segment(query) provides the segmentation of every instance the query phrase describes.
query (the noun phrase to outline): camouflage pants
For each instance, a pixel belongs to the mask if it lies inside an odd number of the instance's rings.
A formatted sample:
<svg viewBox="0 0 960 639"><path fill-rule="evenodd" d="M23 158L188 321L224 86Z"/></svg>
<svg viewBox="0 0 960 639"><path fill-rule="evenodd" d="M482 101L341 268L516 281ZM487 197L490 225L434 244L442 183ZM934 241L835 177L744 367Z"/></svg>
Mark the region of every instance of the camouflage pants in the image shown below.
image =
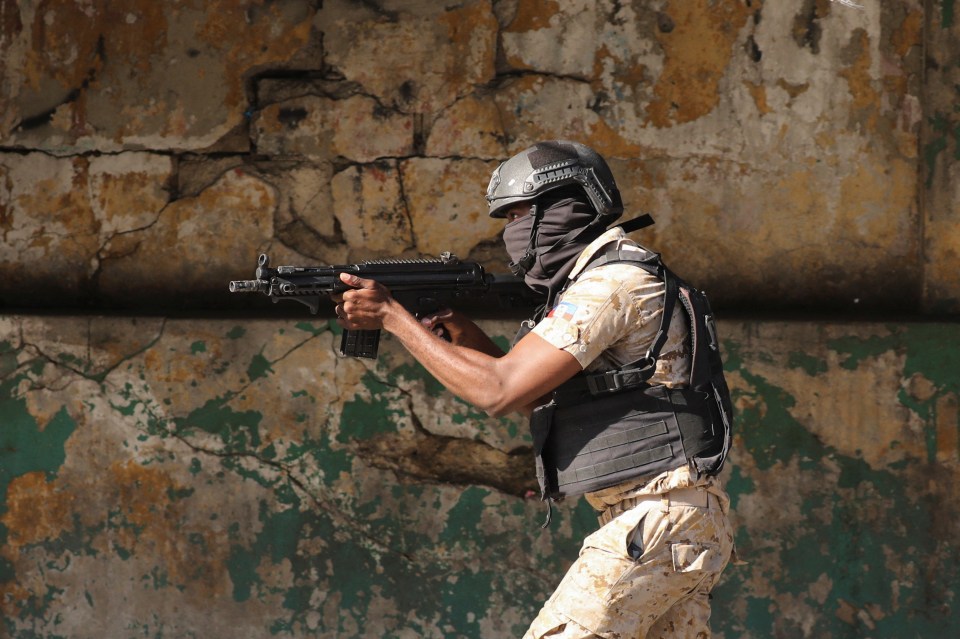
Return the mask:
<svg viewBox="0 0 960 639"><path fill-rule="evenodd" d="M733 546L733 532L727 516L728 497L719 487L711 487L711 493L691 488L672 491L664 495L639 497L626 500L601 515L602 528L585 539L579 556L523 638L582 639L705 638L710 636L709 622L710 608L708 595L729 560Z"/></svg>

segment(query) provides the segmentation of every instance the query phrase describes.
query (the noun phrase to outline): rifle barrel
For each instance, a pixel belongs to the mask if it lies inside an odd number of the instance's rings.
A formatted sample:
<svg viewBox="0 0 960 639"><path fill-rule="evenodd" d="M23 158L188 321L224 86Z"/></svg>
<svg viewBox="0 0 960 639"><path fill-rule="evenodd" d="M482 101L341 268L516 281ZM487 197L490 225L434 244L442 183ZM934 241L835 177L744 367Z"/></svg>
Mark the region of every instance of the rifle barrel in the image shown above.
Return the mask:
<svg viewBox="0 0 960 639"><path fill-rule="evenodd" d="M255 293L266 292L270 284L265 280L258 279L256 280L249 280L229 281L229 291L232 293Z"/></svg>

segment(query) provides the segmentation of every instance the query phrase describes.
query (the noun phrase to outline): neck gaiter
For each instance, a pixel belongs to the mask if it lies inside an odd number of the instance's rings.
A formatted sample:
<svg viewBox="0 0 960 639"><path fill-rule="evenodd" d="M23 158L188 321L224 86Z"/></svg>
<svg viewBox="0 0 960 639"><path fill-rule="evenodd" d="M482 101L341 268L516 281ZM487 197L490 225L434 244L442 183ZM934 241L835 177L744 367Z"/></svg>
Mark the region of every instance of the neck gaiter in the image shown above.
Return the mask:
<svg viewBox="0 0 960 639"><path fill-rule="evenodd" d="M581 198L564 197L560 199L538 203L544 209L507 224L504 231L506 249L514 265L520 263L528 247L532 248L534 259L530 267L522 274L528 286L552 296L561 289L577 258L587 245L606 231L602 225L589 225L597 217L594 209Z"/></svg>

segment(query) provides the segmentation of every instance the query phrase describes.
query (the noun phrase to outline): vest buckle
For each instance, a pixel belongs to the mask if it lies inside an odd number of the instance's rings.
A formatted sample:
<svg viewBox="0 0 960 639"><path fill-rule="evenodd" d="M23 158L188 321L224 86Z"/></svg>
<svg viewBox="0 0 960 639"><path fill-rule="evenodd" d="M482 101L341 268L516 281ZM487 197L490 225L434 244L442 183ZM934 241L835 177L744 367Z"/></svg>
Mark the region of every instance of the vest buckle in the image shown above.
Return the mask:
<svg viewBox="0 0 960 639"><path fill-rule="evenodd" d="M588 375L585 380L587 388L591 395L598 395L618 392L625 389L644 386L655 371L655 360L649 359L645 367L637 368L623 369Z"/></svg>
<svg viewBox="0 0 960 639"><path fill-rule="evenodd" d="M623 386L621 378L617 371L610 371L605 373L591 375L586 378L587 387L592 395L596 395L615 392L621 390Z"/></svg>

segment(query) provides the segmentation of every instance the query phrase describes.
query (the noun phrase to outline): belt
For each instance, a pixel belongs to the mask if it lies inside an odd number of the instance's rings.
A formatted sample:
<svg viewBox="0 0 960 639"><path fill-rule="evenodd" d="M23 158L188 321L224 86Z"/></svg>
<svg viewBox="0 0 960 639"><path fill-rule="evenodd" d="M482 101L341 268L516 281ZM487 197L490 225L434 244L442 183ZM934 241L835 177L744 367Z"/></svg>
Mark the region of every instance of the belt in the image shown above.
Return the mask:
<svg viewBox="0 0 960 639"><path fill-rule="evenodd" d="M720 506L716 497L710 494L705 488L688 487L686 488L676 489L660 494L652 494L626 498L615 504L608 507L597 516L601 526L607 524L621 514L635 507L641 503L651 501L660 501L663 505L664 511L672 505L677 505L702 508L716 508Z"/></svg>
<svg viewBox="0 0 960 639"><path fill-rule="evenodd" d="M689 487L670 491L661 496L669 505L672 504L684 505L703 508L711 508L711 498L715 508L716 502L716 497L712 497L708 491L704 488L699 488Z"/></svg>

